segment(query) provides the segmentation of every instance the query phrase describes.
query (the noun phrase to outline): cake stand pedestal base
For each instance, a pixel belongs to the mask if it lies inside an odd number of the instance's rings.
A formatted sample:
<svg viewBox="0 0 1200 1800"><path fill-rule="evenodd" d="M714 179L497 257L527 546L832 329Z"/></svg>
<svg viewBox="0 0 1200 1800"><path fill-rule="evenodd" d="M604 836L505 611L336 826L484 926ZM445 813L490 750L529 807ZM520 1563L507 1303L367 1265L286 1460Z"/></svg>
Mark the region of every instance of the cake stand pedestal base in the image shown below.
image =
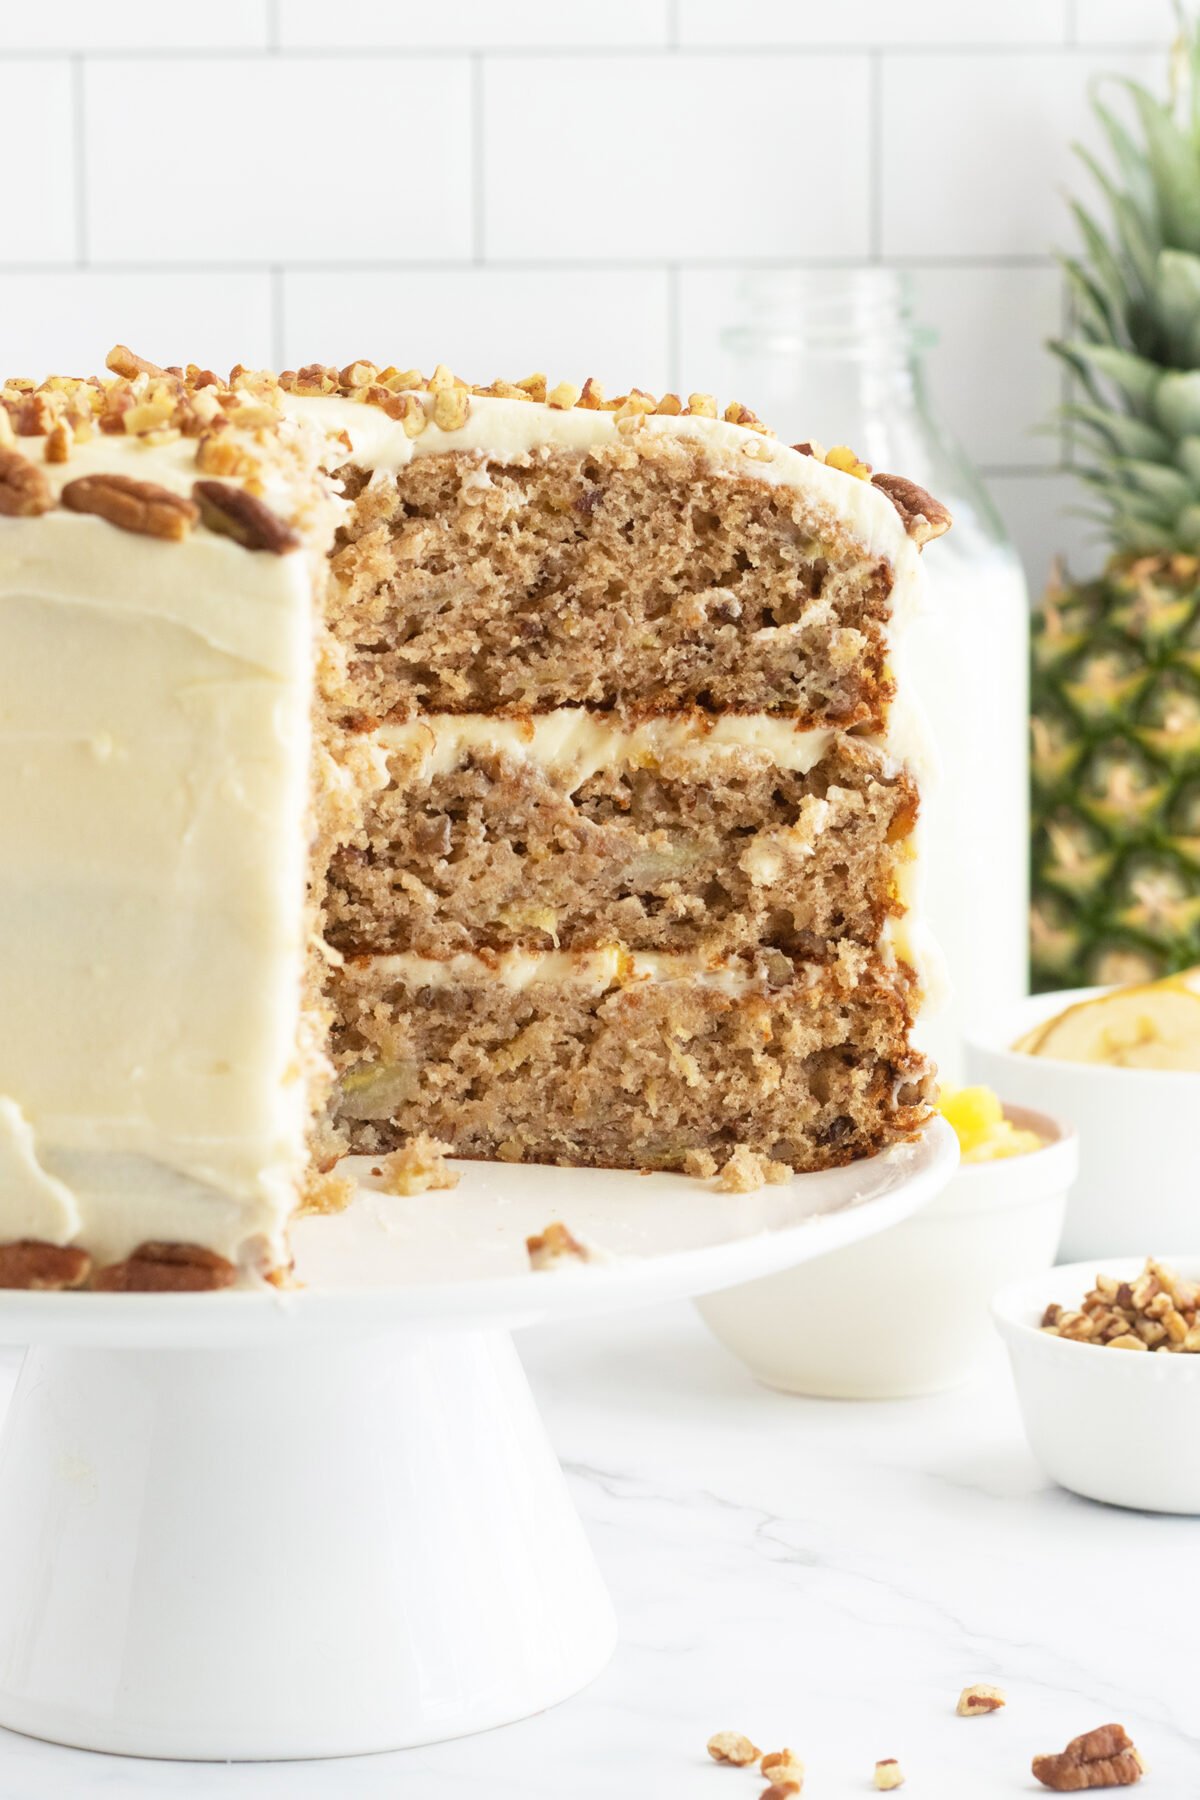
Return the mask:
<svg viewBox="0 0 1200 1800"><path fill-rule="evenodd" d="M616 1643L612 1610L509 1337L496 1330L401 1332L232 1348L34 1348L27 1354L0 1448L0 1724L60 1743L108 1752L190 1759L297 1758L388 1750L482 1730L545 1708L584 1686L606 1663Z"/></svg>
<svg viewBox="0 0 1200 1800"><path fill-rule="evenodd" d="M814 1259L905 1219L943 1187L958 1161L953 1132L935 1119L917 1139L863 1162L738 1196L673 1175L465 1163L453 1194L402 1198L371 1189L368 1161L355 1203L340 1214L306 1216L293 1227L297 1287L207 1294L0 1292L0 1342L31 1344L0 1442L0 1725L72 1746L134 1755L213 1760L306 1758L396 1749L485 1729L537 1712L583 1687L615 1648L614 1617L507 1332L711 1291ZM527 1235L562 1217L608 1257L544 1273L529 1270Z"/></svg>

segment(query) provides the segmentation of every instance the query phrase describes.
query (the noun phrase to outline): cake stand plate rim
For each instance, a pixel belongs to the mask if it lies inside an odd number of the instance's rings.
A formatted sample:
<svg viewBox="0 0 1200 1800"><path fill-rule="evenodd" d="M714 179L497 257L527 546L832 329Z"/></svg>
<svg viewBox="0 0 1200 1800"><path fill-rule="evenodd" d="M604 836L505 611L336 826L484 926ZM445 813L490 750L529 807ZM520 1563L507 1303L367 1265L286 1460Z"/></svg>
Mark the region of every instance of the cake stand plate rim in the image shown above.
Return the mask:
<svg viewBox="0 0 1200 1800"><path fill-rule="evenodd" d="M674 1175L459 1162L460 1186L401 1202L365 1187L347 1213L302 1219L294 1229L301 1287L199 1294L136 1294L0 1291L0 1342L195 1348L282 1347L319 1336L368 1335L405 1329L511 1329L701 1295L820 1257L901 1222L934 1198L955 1171L959 1147L949 1124L935 1116L915 1139L841 1169L797 1175L790 1182L746 1195L712 1194L708 1186ZM556 1217L599 1251L598 1260L536 1271L528 1268L523 1239ZM400 1266L422 1260L422 1279L388 1279L387 1254ZM439 1278L456 1256L473 1270L457 1279ZM719 1207L729 1231L703 1242ZM495 1235L482 1257L477 1247L481 1219ZM476 1221L476 1249L462 1223L465 1204ZM647 1244L631 1254L626 1245L641 1232ZM558 1205L559 1187L574 1186L572 1197Z"/></svg>

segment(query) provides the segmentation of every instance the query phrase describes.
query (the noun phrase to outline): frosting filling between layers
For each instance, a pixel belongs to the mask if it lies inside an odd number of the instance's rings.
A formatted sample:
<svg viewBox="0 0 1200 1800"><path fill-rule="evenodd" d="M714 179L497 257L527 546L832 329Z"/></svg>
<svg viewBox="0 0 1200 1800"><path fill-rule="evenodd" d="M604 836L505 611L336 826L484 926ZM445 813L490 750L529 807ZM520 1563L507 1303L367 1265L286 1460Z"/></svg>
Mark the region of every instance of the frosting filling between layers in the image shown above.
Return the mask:
<svg viewBox="0 0 1200 1800"><path fill-rule="evenodd" d="M373 744L387 754L410 751L420 758L417 776L428 779L461 767L471 754L500 752L527 759L554 776L569 776L574 788L604 770L653 766L666 756L682 756L701 766L713 754L742 751L759 752L778 768L807 773L824 757L835 734L830 729L798 729L791 720L766 714L681 714L656 717L629 726L607 714L576 707L561 707L521 719L484 714L424 714L406 722L378 727L371 735Z"/></svg>
<svg viewBox="0 0 1200 1800"><path fill-rule="evenodd" d="M763 987L764 977L741 964L713 962L687 953L630 952L617 944L589 951L535 951L513 950L487 956L466 952L444 959L428 958L408 953L391 953L355 959L356 965L369 966L373 974L414 988L491 983L516 991L547 982L576 986L598 993L640 983L684 982L737 995Z"/></svg>

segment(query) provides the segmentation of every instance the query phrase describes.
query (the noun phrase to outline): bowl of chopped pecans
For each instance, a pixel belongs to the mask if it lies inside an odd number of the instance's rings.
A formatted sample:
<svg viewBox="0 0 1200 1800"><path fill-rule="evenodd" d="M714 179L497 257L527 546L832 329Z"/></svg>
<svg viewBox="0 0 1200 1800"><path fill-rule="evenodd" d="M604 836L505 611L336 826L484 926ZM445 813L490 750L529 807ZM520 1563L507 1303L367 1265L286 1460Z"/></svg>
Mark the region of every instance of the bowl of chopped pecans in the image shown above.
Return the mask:
<svg viewBox="0 0 1200 1800"><path fill-rule="evenodd" d="M1200 1515L1200 1255L1163 1260L1130 1258L1064 1265L1001 1290L993 1302L993 1316L1008 1348L1027 1438L1044 1471L1062 1486L1091 1499L1141 1510Z"/></svg>

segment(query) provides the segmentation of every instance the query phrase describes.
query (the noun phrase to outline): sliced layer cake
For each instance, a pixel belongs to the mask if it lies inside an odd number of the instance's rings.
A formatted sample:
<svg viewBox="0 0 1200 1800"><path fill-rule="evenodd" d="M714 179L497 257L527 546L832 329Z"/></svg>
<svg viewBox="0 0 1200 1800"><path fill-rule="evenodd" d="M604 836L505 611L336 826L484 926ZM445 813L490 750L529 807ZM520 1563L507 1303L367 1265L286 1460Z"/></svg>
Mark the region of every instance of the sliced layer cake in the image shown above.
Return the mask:
<svg viewBox="0 0 1200 1800"><path fill-rule="evenodd" d="M930 497L841 453L780 445L740 407L718 420L713 402L499 384L488 390L365 364L281 376L159 371L120 354L109 380L5 388L0 450L0 825L0 901L17 926L0 948L0 1010L18 1026L0 1047L0 1242L0 1274L127 1285L206 1285L285 1269L287 1215L347 1148L377 1155L429 1134L460 1156L691 1171L817 1169L866 1155L919 1129L928 1114L931 1073L908 1041L923 979L913 912L918 736L896 681L895 635L917 592L919 545L949 522Z"/></svg>

